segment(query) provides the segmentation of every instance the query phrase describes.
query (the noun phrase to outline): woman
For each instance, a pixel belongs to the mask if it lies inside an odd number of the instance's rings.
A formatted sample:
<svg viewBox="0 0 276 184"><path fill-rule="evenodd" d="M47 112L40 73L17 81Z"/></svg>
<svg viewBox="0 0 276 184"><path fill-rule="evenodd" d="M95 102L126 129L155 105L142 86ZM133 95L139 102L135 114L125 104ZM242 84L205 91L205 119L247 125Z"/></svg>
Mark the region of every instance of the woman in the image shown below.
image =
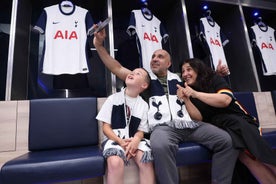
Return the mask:
<svg viewBox="0 0 276 184"><path fill-rule="evenodd" d="M230 88L225 80L214 72L199 59L189 59L182 64L182 78L184 81L184 87L178 86L178 97L185 102L187 110L193 114L194 119L211 123L226 130L232 137L234 147L241 150L240 156L239 158L241 162L245 164L258 181L263 184L268 183L276 183L276 155L267 143L263 139L260 135L258 127L259 125L256 119L246 112L235 98Z"/></svg>

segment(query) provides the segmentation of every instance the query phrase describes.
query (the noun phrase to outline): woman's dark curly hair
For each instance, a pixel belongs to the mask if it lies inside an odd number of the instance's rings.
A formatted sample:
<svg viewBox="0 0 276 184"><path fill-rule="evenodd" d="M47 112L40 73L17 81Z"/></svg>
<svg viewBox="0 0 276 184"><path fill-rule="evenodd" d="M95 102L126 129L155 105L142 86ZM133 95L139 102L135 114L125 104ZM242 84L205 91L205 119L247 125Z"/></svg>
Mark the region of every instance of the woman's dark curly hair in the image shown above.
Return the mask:
<svg viewBox="0 0 276 184"><path fill-rule="evenodd" d="M184 61L181 65L181 72L182 70L182 66L186 63L188 63L193 69L197 74L197 78L195 83L192 87L198 90L205 91L209 88L211 81L211 80L215 74L215 71L214 71L201 60L197 58L192 58Z"/></svg>

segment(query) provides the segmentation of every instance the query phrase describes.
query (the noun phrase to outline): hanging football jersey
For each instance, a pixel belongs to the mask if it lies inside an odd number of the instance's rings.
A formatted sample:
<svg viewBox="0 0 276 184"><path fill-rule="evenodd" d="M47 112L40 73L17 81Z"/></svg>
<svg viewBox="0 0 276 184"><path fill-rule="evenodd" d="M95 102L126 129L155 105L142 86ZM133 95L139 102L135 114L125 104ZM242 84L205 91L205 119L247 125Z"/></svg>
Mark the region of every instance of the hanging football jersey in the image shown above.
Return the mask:
<svg viewBox="0 0 276 184"><path fill-rule="evenodd" d="M211 58L211 66L215 71L217 68L217 66L220 59L222 61L222 65L228 65L226 59L224 51L223 46L225 46L229 41L221 31L221 29L219 25L214 21L210 21L205 17L204 17L200 19L200 33L202 36L204 40L205 43L206 41L206 46L210 52Z"/></svg>
<svg viewBox="0 0 276 184"><path fill-rule="evenodd" d="M253 43L255 43L257 47L260 52L260 56L263 74L264 75L266 76L271 75L276 75L276 53L275 30L269 26L261 27L257 24L251 27L252 33L252 39Z"/></svg>
<svg viewBox="0 0 276 184"><path fill-rule="evenodd" d="M160 20L152 14L150 15L146 15L142 13L142 10L132 10L130 19L129 26L127 29L127 33L131 36L136 34L136 42L140 57L140 62L139 66L144 68L148 71L151 71L150 67L150 63L153 52L157 50L158 49L162 49L162 41L166 42L168 35L166 32L164 27Z"/></svg>
<svg viewBox="0 0 276 184"><path fill-rule="evenodd" d="M60 4L45 7L33 29L36 30L45 35L45 39L44 52L42 58L42 73L47 74L54 75L67 74L88 73L89 71L87 61L86 49L87 39L87 35L91 29L94 23L92 18L89 12L85 9L75 5L70 6L63 6Z"/></svg>

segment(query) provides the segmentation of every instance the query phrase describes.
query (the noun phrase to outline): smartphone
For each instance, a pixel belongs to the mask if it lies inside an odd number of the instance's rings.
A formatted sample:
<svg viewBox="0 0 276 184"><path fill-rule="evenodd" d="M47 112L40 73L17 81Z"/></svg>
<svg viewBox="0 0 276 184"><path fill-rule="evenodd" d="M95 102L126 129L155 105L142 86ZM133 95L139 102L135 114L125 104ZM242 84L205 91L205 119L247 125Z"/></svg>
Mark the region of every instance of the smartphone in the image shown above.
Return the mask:
<svg viewBox="0 0 276 184"><path fill-rule="evenodd" d="M98 33L99 32L107 26L111 19L109 16L108 18L106 18L103 22L101 21L97 23L97 26L99 27L94 28L90 31L90 35L95 34L93 33Z"/></svg>

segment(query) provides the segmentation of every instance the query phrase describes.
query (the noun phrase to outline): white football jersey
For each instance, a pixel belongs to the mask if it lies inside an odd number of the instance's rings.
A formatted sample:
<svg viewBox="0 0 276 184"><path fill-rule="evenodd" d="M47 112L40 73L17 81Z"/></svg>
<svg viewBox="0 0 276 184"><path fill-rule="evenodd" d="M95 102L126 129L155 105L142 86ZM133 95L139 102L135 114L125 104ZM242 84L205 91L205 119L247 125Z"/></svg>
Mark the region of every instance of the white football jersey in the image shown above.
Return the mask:
<svg viewBox="0 0 276 184"><path fill-rule="evenodd" d="M45 33L45 39L44 52L42 60L42 73L54 75L67 74L88 73L89 71L87 63L86 47L87 41L87 34L91 29L93 25L93 20L89 12L85 9L78 6L68 7L63 7L59 4L44 8L43 12L40 16L34 29L39 31L41 34ZM64 12L62 8L73 8L69 13Z"/></svg>
<svg viewBox="0 0 276 184"><path fill-rule="evenodd" d="M150 67L150 63L153 52L159 49L162 49L162 39L164 39L164 41L168 38L168 34L166 34L165 30L159 19L153 15L148 17L143 14L141 10L132 10L129 26L127 30L128 35L132 35L136 34L137 41L137 45L141 59L140 57L140 64L139 66L144 68L148 71L151 71Z"/></svg>
<svg viewBox="0 0 276 184"><path fill-rule="evenodd" d="M269 26L261 28L256 24L250 28L253 30L253 42L255 42L261 54L261 58L263 75L267 75L265 76L272 75L276 75L276 49L275 34L275 30Z"/></svg>
<svg viewBox="0 0 276 184"><path fill-rule="evenodd" d="M221 31L220 27L215 21L211 22L208 21L206 17L204 17L200 19L201 27L201 33L203 36L208 45L212 59L212 66L215 71L216 71L219 60L221 60L223 65L227 65L227 63L223 47L225 45L229 42L229 40L225 38Z"/></svg>

